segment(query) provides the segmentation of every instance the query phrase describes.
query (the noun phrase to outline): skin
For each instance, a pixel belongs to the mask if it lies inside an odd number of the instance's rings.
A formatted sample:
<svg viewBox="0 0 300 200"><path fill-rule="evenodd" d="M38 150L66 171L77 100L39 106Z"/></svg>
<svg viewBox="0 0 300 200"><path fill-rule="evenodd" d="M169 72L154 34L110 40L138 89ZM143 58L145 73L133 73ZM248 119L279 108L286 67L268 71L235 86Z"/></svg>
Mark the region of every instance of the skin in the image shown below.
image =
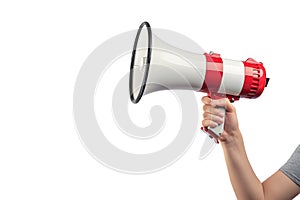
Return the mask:
<svg viewBox="0 0 300 200"><path fill-rule="evenodd" d="M222 118L223 116L219 109L214 107L219 106L226 108L224 131L219 139L222 146L227 167L231 183L238 200L285 200L292 199L300 193L300 188L295 183L279 170L263 182L260 182L253 170L248 160L241 132L239 128L237 116L235 107L230 103L228 99L223 99L213 100L207 96L202 98L202 102L204 103L203 110L203 119L202 123L204 127L210 126L211 127L215 127L219 124L224 123Z"/></svg>

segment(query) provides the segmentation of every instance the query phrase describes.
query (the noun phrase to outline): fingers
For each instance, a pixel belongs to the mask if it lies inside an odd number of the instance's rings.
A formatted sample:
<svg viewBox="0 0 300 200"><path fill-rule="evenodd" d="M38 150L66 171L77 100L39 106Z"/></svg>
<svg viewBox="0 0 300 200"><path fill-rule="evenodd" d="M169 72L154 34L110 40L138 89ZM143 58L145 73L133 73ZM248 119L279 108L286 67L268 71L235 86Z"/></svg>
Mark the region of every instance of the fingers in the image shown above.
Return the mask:
<svg viewBox="0 0 300 200"><path fill-rule="evenodd" d="M227 112L232 112L234 111L234 107L233 106L229 101L227 98L225 98L221 99L214 100L211 102L211 106L216 107L214 106L224 107Z"/></svg>
<svg viewBox="0 0 300 200"><path fill-rule="evenodd" d="M203 114L203 120L209 120L214 122L218 124L222 124L224 122L224 118L219 116L215 115L205 112Z"/></svg>
<svg viewBox="0 0 300 200"><path fill-rule="evenodd" d="M201 101L205 104L210 104L212 101L212 99L207 96L203 96L205 97L202 97Z"/></svg>
<svg viewBox="0 0 300 200"><path fill-rule="evenodd" d="M201 99L204 104L212 107L217 107L215 106L223 107L225 108L227 112L234 112L235 110L234 106L231 104L227 98L217 99L212 99L207 96L203 96L205 97L201 97L203 98Z"/></svg>
<svg viewBox="0 0 300 200"><path fill-rule="evenodd" d="M221 124L224 123L224 119L225 115L224 110L223 110L217 107L223 107L225 108L227 112L232 112L234 111L234 107L230 104L229 100L224 98L225 99L212 99L207 96L205 96L201 99L204 104L203 109L204 113L203 114L203 118L202 125L205 127L212 127L212 128L216 127Z"/></svg>
<svg viewBox="0 0 300 200"><path fill-rule="evenodd" d="M213 121L209 120L203 120L202 123L203 127L209 127L214 128L218 126L219 124Z"/></svg>
<svg viewBox="0 0 300 200"><path fill-rule="evenodd" d="M224 117L224 113L221 109L214 107L210 105L205 104L203 107L203 108L204 113L206 113L219 116L220 117Z"/></svg>

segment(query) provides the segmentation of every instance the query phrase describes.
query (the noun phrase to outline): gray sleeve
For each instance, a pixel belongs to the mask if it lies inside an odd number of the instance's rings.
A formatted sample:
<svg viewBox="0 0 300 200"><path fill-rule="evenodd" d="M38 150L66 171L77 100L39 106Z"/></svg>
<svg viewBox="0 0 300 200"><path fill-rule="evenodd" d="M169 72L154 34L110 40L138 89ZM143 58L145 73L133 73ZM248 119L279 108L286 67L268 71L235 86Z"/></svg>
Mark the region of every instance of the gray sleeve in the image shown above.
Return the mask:
<svg viewBox="0 0 300 200"><path fill-rule="evenodd" d="M283 173L287 176L300 187L300 145L299 145L294 152L290 158L280 169Z"/></svg>

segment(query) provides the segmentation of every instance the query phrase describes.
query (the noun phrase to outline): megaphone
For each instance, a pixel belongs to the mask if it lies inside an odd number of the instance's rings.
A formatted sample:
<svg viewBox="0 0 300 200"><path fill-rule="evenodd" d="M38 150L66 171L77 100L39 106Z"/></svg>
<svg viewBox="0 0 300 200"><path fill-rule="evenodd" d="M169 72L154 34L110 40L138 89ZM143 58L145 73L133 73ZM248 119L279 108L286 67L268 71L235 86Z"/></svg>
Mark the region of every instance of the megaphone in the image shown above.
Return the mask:
<svg viewBox="0 0 300 200"><path fill-rule="evenodd" d="M152 33L151 27L148 22L143 22L138 29L135 39L131 57L129 86L130 98L133 103L138 103L143 95L162 90L184 89L207 93L210 97L215 99L227 97L232 103L240 98L248 98L253 99L258 97L263 93L264 89L267 85L269 80L266 76L266 71L262 63L250 58L244 61L233 60L222 58L219 54L211 52L199 54L183 50L168 44ZM217 143L219 138L224 130L224 123L214 128L210 127L204 127L200 128L208 135L208 140ZM205 150L202 154L202 158L206 157L210 151ZM223 112L225 117L225 108L219 108Z"/></svg>

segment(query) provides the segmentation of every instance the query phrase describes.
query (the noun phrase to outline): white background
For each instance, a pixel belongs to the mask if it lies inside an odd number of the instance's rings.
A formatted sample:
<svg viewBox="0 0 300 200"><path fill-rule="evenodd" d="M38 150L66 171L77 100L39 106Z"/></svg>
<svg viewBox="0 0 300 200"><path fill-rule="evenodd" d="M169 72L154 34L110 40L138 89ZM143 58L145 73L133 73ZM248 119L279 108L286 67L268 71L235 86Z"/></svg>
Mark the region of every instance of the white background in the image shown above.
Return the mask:
<svg viewBox="0 0 300 200"><path fill-rule="evenodd" d="M257 175L262 181L281 167L289 157L299 143L299 120L298 92L300 67L298 62L300 41L299 21L300 15L297 1L286 1L279 3L269 1L182 1L178 4L174 1L112 1L51 1L47 3L40 1L1 1L0 6L0 174L0 199L143 199L235 199L229 180L220 145L205 161L198 161L198 156L202 141L199 133L190 149L178 162L162 171L146 175L134 175L122 174L105 167L92 158L80 142L73 120L72 109L72 96L76 77L85 59L101 43L117 34L137 28L142 21L147 20L153 27L170 29L183 34L200 44L205 50L217 52L226 58L244 60L250 57L263 62L271 79L269 86L260 98L253 100L241 99L236 105L249 159ZM200 100L202 94L195 94L199 97L199 110L202 106Z"/></svg>

